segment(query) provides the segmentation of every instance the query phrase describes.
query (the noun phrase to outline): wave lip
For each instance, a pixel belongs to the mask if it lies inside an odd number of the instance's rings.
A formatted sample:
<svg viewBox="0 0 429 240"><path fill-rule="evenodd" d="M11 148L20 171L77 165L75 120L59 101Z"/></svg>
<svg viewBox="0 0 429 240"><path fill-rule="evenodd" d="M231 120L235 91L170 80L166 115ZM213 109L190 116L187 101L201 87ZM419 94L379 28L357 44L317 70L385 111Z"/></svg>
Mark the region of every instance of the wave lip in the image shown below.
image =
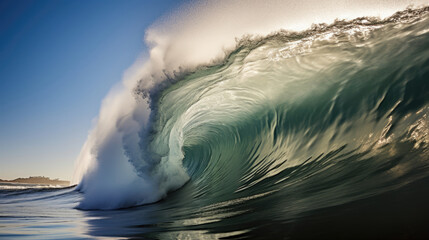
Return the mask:
<svg viewBox="0 0 429 240"><path fill-rule="evenodd" d="M251 199L255 196L271 199L296 201L295 209L282 206L283 211L290 213L339 204L374 195L399 187L427 175L428 113L427 81L429 69L428 34L428 8L405 10L385 19L365 18L315 25L311 29L301 32L280 31L264 36L250 36L242 39L223 61L216 60L213 65L188 67L176 72L173 64L159 60L159 44L152 48L151 59L118 90L113 90L105 100L96 126L82 150L79 163L83 168L83 177L77 189L85 193L79 208L86 209L107 209L127 207L158 201L190 180L194 190L188 190L190 196L202 196L209 205L218 202L232 203L234 199ZM135 99L135 91L148 101ZM289 198L299 192L299 200Z"/></svg>

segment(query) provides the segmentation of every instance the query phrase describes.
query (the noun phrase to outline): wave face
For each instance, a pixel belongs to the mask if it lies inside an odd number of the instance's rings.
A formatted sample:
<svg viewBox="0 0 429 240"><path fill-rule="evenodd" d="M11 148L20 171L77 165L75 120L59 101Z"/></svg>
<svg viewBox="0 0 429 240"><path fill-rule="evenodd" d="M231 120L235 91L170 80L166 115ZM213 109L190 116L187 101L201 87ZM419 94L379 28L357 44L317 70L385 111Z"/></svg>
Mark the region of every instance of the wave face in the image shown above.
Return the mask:
<svg viewBox="0 0 429 240"><path fill-rule="evenodd" d="M301 32L278 31L269 35L243 38L224 60L210 66L202 66L175 74L166 74L166 80L148 85L143 83L128 85L148 101L131 99L133 112L131 120L125 117L112 124L121 129L118 133L103 132L109 144L84 147L83 155L91 154L96 161L86 169L78 189L85 193L79 208L90 209L97 208L106 209L127 207L157 201L176 189L174 207L179 215L193 216L193 224L210 223L219 219L243 214L242 204L263 206L272 218L286 220L307 212L371 197L405 186L429 175L429 120L429 25L428 8L401 11L386 19L364 18L327 24L313 25L311 29ZM197 216L196 209L210 215ZM111 101L124 98L113 96ZM121 160L126 166L115 162ZM120 145L119 150L111 146Z"/></svg>
<svg viewBox="0 0 429 240"><path fill-rule="evenodd" d="M280 202L287 201L291 211L303 211L340 204L378 194L401 186L428 174L428 142L429 30L429 20L426 13L422 19L418 12L408 11L397 14L384 22L363 18L348 22L337 22L330 26L322 25L301 33L278 32L270 36L253 41L243 41L237 49L229 55L225 63L186 75L179 82L167 87L154 101L153 106L157 109L151 134L150 151L161 165L181 161L196 189L191 194L219 202L272 195Z"/></svg>

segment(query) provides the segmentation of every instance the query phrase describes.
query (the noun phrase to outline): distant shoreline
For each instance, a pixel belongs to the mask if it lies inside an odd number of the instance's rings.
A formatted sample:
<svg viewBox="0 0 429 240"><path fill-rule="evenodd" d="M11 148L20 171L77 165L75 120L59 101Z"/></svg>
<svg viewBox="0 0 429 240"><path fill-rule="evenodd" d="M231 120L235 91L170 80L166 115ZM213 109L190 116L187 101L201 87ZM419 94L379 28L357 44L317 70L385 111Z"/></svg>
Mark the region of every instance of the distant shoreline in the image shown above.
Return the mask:
<svg viewBox="0 0 429 240"><path fill-rule="evenodd" d="M70 181L63 180L57 179L51 179L47 177L39 176L35 177L21 178L19 178L12 180L6 180L0 179L0 183L20 183L31 184L50 185L55 185L66 186L70 186Z"/></svg>

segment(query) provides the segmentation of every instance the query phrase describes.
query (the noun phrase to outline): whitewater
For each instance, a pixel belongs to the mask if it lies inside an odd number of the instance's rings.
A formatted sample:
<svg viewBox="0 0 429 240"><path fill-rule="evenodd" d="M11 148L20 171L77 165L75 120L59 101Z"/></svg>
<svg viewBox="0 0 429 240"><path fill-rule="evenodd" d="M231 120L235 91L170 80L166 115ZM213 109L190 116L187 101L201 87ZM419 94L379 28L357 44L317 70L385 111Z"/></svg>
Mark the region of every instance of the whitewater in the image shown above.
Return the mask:
<svg viewBox="0 0 429 240"><path fill-rule="evenodd" d="M54 189L0 190L2 204L27 208L36 203L42 203L39 207L22 213L22 217L38 214L53 205L59 206L64 217L79 233L68 237L185 238L311 238L315 237L374 238L423 238L429 235L424 223L428 221L427 188L429 181L429 9L426 2L394 1L396 2L350 1L330 2L306 1L301 3L242 1L216 3L203 1L188 4L157 22L147 30L145 39L150 50L127 71L122 82L113 88L103 101L99 115L77 160L74 180L76 188ZM57 219L60 214L50 210L45 214ZM13 213L13 208L1 214L5 219Z"/></svg>

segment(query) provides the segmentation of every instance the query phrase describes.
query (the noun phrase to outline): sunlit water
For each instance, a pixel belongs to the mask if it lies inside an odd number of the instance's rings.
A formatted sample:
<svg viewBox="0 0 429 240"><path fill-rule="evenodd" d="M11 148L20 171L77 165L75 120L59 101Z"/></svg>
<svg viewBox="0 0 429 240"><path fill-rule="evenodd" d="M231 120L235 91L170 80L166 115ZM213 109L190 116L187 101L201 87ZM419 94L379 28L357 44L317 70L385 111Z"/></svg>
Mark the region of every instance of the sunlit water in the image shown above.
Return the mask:
<svg viewBox="0 0 429 240"><path fill-rule="evenodd" d="M184 185L153 204L114 210L79 210L95 208L119 208L130 204L107 198L85 195L72 187L63 189L47 188L16 189L0 188L0 237L46 239L109 237L170 239L183 238L201 239L206 238L376 238L401 239L429 237L429 212L427 187L429 183L428 124L429 104L429 18L426 9L403 11L384 21L364 18L348 22L337 22L331 26L319 25L305 32L295 33L281 31L256 40L243 39L222 64L198 69L158 86L154 92L142 92L151 96L152 117L150 130L145 132L147 141L142 149L157 164L149 165L130 159L137 172L155 174L160 166L167 169L178 167L168 165L173 159L181 164L187 177ZM161 175L161 180L180 179L175 176Z"/></svg>

